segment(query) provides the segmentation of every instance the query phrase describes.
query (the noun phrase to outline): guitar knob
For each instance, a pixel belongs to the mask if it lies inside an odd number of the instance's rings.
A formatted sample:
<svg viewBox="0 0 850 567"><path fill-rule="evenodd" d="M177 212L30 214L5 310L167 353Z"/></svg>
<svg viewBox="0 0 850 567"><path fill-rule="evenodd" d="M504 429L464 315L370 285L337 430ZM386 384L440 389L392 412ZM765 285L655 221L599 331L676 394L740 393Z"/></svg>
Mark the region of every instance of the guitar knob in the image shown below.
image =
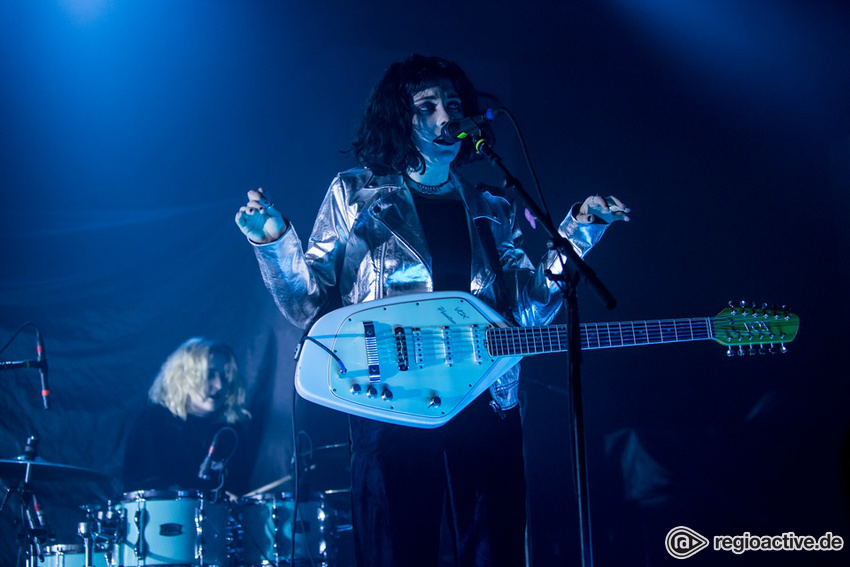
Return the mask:
<svg viewBox="0 0 850 567"><path fill-rule="evenodd" d="M375 387L371 385L367 388L366 392L366 396L371 399L371 398L375 398L377 395L377 391Z"/></svg>
<svg viewBox="0 0 850 567"><path fill-rule="evenodd" d="M439 396L435 395L431 397L428 408L439 408L441 405L441 399Z"/></svg>
<svg viewBox="0 0 850 567"><path fill-rule="evenodd" d="M352 384L349 390L352 395L358 395L360 394L362 390L360 385L358 384Z"/></svg>
<svg viewBox="0 0 850 567"><path fill-rule="evenodd" d="M388 389L384 389L382 393L381 398L385 401L390 402L388 401L392 401L393 397L393 396L392 392Z"/></svg>

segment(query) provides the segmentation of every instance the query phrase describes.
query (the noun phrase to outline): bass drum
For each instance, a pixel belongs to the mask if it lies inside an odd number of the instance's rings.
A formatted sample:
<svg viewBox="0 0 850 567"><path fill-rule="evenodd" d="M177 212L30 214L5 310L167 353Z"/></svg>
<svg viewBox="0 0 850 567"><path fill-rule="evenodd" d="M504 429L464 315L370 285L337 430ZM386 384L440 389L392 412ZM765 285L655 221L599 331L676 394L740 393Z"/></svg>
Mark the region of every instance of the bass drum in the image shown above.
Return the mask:
<svg viewBox="0 0 850 567"><path fill-rule="evenodd" d="M298 503L297 521L295 521L295 501L290 493L271 493L242 498L231 506L236 533L233 538L233 565L240 567L256 567L270 565L286 565L336 567L337 559L339 513L329 506L323 493L312 493Z"/></svg>
<svg viewBox="0 0 850 567"><path fill-rule="evenodd" d="M46 567L85 567L86 563L85 558L84 546L81 544L56 544L44 547L44 563L38 563ZM108 567L106 555L102 550L95 550L92 555L92 567Z"/></svg>
<svg viewBox="0 0 850 567"><path fill-rule="evenodd" d="M122 517L123 528L116 546L116 553L120 566L163 566L167 565L228 566L228 509L225 504L212 502L196 491L138 491L124 494L122 501L118 506Z"/></svg>

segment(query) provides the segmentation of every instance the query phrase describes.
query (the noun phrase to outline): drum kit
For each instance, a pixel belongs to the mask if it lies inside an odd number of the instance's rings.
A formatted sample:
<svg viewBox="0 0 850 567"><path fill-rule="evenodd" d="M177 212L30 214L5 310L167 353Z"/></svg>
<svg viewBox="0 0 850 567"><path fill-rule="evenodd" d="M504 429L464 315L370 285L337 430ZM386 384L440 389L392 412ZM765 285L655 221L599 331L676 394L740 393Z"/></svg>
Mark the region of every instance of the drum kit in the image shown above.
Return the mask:
<svg viewBox="0 0 850 567"><path fill-rule="evenodd" d="M33 488L41 482L96 482L108 480L106 476L94 470L48 462L37 456L37 439L30 437L23 455L11 460L0 460L0 477L11 487L2 503L4 507L11 494L16 494L21 500L20 540L29 567L40 565L47 567L211 566L234 567L287 566L341 567L353 563L348 488L309 492L296 498L293 493L274 491L292 480L288 476L241 497L221 498L199 491L171 491L145 490L126 493L104 504L83 506L77 532L82 542L53 542ZM329 453L347 452L347 443L318 448Z"/></svg>

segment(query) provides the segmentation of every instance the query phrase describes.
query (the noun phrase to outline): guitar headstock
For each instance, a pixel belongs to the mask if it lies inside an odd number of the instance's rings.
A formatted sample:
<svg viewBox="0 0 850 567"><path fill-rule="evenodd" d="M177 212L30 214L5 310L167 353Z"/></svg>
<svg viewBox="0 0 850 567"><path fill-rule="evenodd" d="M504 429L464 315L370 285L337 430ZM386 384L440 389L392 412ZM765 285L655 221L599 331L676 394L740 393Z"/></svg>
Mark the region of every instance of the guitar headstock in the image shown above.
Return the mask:
<svg viewBox="0 0 850 567"><path fill-rule="evenodd" d="M736 304L730 301L729 306L712 319L713 339L728 347L727 356L750 354L784 353L787 349L785 345L796 337L799 327L799 317L789 312L787 306L776 307L763 304L759 307L755 303L743 301Z"/></svg>

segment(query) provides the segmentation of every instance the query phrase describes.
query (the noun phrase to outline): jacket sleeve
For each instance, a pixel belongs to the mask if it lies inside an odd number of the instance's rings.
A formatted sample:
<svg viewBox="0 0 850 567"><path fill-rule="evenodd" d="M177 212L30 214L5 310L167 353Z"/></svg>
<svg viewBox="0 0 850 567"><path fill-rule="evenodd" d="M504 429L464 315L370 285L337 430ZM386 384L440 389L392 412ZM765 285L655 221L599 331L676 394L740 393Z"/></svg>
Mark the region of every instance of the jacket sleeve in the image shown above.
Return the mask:
<svg viewBox="0 0 850 567"><path fill-rule="evenodd" d="M337 283L342 254L350 231L344 189L341 179L338 175L332 183L321 205L306 250L291 223L287 230L277 241L266 244L255 244L254 249L264 282L284 316L296 327L306 329L325 303L329 289Z"/></svg>
<svg viewBox="0 0 850 567"><path fill-rule="evenodd" d="M504 282L508 288L506 297L515 301L511 310L517 324L524 326L550 324L561 306L562 295L557 284L546 277L547 270L559 275L563 270L562 260L557 252L549 251L535 267L521 247L522 235L516 220L516 208L511 205L509 213L509 222L503 223L505 227L510 226L510 234L505 233L499 251ZM583 257L599 240L607 228L608 224L581 224L573 217L577 207L573 206L570 212L561 223L558 229L561 235L567 238L579 256ZM568 260L564 256L563 263Z"/></svg>

